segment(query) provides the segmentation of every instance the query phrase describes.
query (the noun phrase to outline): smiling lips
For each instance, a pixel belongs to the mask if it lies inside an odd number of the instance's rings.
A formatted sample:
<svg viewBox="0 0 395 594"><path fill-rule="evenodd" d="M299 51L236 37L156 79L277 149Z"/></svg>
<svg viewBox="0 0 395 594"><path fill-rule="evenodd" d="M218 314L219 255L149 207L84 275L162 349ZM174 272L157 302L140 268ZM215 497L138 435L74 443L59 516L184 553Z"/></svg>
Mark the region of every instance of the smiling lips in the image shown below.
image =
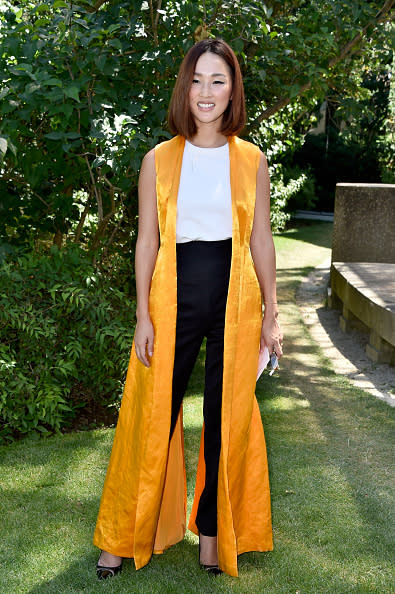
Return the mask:
<svg viewBox="0 0 395 594"><path fill-rule="evenodd" d="M212 109L216 105L213 103L204 103L200 102L197 104L199 109L202 110L207 111Z"/></svg>

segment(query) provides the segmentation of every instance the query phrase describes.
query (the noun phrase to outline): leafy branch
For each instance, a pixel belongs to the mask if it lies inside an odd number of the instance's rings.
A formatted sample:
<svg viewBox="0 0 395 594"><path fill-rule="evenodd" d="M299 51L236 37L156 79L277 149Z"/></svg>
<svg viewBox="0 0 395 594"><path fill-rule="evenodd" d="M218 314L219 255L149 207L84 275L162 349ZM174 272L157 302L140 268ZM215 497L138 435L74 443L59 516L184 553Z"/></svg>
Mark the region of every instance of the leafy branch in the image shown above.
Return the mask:
<svg viewBox="0 0 395 594"><path fill-rule="evenodd" d="M359 45L363 40L368 30L373 27L392 18L391 10L395 3L395 0L386 0L383 6L373 19L366 23L360 32L355 35L348 43L343 46L338 55L328 61L326 70L330 71L335 66L349 56L355 53L359 49ZM309 80L308 82L301 84L296 95L292 97L288 94L283 96L260 114L250 125L251 129L255 127L265 120L269 118L286 106L297 96L301 96L312 87L312 80Z"/></svg>
<svg viewBox="0 0 395 594"><path fill-rule="evenodd" d="M154 13L153 0L149 0L150 15L154 41L154 46L157 47L159 46L158 33L158 24L161 7L162 0L158 0L156 11L155 15Z"/></svg>

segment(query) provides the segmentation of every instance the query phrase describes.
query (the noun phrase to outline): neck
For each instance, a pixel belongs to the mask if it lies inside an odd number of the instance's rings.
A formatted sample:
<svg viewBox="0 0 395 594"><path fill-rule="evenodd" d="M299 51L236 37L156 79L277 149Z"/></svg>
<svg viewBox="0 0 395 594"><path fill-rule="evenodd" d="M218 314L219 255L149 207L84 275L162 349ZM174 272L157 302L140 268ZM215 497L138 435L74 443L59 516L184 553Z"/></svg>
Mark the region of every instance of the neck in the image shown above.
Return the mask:
<svg viewBox="0 0 395 594"><path fill-rule="evenodd" d="M192 137L188 139L191 143L199 147L206 148L214 148L219 147L227 143L227 137L221 133L216 130L213 126L198 125L197 133Z"/></svg>

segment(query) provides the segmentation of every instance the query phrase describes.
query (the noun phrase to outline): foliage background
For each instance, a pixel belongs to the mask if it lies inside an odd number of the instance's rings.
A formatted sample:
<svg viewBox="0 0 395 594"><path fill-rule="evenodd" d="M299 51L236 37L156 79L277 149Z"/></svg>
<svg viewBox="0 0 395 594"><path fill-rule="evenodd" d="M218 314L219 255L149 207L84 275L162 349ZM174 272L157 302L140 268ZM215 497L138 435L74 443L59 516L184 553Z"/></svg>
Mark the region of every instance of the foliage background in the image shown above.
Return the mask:
<svg viewBox="0 0 395 594"><path fill-rule="evenodd" d="M242 67L248 106L248 124L244 134L268 154L273 187L272 222L274 230L282 229L288 217L287 204L315 205L317 194L327 191L318 175L331 154L322 150L332 136L331 148L341 144L345 161L358 149L374 155L373 180L389 174L391 133L387 118L394 40L392 22L394 0L378 1L331 0L247 2L243 0L210 2L135 0L113 2L97 0L31 2L9 0L0 4L0 154L2 158L0 185L0 338L0 408L2 432L7 437L37 429L48 430L59 429L90 400L112 404L120 397L134 322L134 295L133 262L137 212L137 177L142 156L157 143L171 136L166 127L166 111L175 77L183 55L195 41L207 35L222 36L234 47ZM318 152L325 156L317 165L303 158L305 134L317 123L322 101L334 106L325 138ZM339 170L335 161L329 183L333 185ZM107 331L106 339L102 345L96 335Z"/></svg>

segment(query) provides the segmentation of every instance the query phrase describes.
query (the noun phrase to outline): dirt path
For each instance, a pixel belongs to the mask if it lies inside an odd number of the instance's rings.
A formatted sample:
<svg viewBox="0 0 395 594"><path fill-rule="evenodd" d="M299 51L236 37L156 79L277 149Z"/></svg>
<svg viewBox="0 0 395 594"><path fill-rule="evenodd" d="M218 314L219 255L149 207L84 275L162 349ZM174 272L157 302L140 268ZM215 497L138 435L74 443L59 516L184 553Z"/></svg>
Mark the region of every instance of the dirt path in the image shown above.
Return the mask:
<svg viewBox="0 0 395 594"><path fill-rule="evenodd" d="M307 276L302 282L297 291L296 299L304 321L308 327L312 337L320 346L332 363L337 374L345 376L356 386L387 402L390 406L395 406L395 369L388 365L375 363L368 358L365 352L365 346L368 340L367 335L355 330L349 333L343 333L339 326L339 311L325 307L326 294L329 280L330 259L327 259Z"/></svg>

